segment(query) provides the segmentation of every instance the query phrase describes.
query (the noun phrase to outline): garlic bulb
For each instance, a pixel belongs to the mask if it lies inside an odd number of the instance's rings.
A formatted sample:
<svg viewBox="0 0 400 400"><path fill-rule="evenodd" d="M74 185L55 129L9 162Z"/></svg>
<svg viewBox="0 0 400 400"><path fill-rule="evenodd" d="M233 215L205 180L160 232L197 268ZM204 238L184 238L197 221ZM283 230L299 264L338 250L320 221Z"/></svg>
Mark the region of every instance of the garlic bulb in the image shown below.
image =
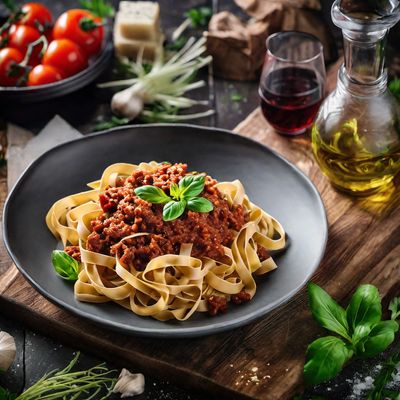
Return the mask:
<svg viewBox="0 0 400 400"><path fill-rule="evenodd" d="M142 394L144 392L145 384L145 379L142 373L133 374L124 368L121 372L113 390L114 393L121 393L121 398L123 398Z"/></svg>
<svg viewBox="0 0 400 400"><path fill-rule="evenodd" d="M6 371L10 367L13 362L15 358L16 352L16 346L14 338L9 334L1 330L0 335L0 371Z"/></svg>

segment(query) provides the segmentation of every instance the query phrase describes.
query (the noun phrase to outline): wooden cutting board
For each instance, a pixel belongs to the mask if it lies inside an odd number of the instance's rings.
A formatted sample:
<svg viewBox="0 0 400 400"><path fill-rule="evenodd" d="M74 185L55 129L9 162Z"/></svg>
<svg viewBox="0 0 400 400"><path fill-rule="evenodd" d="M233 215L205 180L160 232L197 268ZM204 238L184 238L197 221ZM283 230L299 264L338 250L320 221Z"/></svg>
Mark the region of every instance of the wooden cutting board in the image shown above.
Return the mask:
<svg viewBox="0 0 400 400"><path fill-rule="evenodd" d="M0 277L0 309L2 313L21 320L32 328L79 348L121 365L139 370L146 374L164 377L175 383L189 387L196 391L204 391L216 398L255 398L273 400L288 399L302 390L302 371L306 346L322 332L313 321L308 310L306 293L304 289L285 304L253 324L228 332L197 339L177 340L148 339L124 336L87 322L68 313L49 302L32 288L13 267ZM341 302L345 303L356 287L362 283L376 284L385 300L400 292L400 191L387 192L385 201L350 198L335 191L321 174L313 159L308 137L287 138L277 135L264 120L258 108L235 129L237 133L254 139L274 149L295 164L311 178L321 194L327 211L329 226L329 238L325 257L312 280L320 285ZM4 201L5 177L0 175L0 207ZM0 259L4 264L6 255L1 249Z"/></svg>

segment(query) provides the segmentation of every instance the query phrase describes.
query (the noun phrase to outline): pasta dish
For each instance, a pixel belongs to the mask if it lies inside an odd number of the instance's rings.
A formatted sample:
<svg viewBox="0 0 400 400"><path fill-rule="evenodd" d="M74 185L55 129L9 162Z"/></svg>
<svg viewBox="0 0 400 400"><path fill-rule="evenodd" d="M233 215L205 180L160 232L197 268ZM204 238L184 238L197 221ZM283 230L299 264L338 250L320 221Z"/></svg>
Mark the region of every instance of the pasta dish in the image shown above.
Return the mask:
<svg viewBox="0 0 400 400"><path fill-rule="evenodd" d="M263 275L277 267L269 252L285 248L285 232L278 221L250 201L240 181L219 182L204 173L188 172L187 164L158 163L154 161L137 165L121 163L114 164L105 169L100 180L88 184L90 190L68 196L54 203L46 217L47 226L56 238L62 241L66 257L74 258L79 266L74 287L75 296L79 301L99 303L113 301L141 316L150 316L162 321L170 319L186 320L196 312L207 312L212 315L216 315L234 306L251 300L257 291L254 275Z"/></svg>

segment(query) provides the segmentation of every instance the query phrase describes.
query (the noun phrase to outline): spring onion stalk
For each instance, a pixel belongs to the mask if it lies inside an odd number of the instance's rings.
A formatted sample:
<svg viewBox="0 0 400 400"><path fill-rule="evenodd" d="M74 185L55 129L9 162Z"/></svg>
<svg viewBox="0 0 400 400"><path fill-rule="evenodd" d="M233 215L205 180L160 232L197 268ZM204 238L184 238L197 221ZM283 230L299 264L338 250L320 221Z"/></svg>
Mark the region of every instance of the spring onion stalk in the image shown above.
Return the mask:
<svg viewBox="0 0 400 400"><path fill-rule="evenodd" d="M74 359L69 363L67 367L60 371L55 370L46 374L33 385L16 398L15 400L50 400L63 399L74 400L80 398L84 395L86 400L94 399L99 400L107 399L111 394L117 379L112 377L116 371L114 370L108 370L104 363L83 371L70 372L78 360L80 354L78 352Z"/></svg>
<svg viewBox="0 0 400 400"><path fill-rule="evenodd" d="M133 119L139 116L146 118L156 118L161 121L172 121L193 119L211 115L214 111L210 110L193 114L178 115L167 112L172 108L185 109L197 105L205 105L204 101L195 100L184 96L185 92L205 86L205 81L201 80L193 82L193 78L197 71L211 62L211 56L203 56L206 50L204 37L198 40L190 38L182 49L164 63L161 53L157 53L155 61L150 72L143 67L143 52L139 53L136 61L131 63L131 70L137 77L130 79L120 80L99 84L100 88L108 88L130 86L115 94L112 99L111 104L112 111L118 116ZM158 105L158 111L151 111L152 105Z"/></svg>

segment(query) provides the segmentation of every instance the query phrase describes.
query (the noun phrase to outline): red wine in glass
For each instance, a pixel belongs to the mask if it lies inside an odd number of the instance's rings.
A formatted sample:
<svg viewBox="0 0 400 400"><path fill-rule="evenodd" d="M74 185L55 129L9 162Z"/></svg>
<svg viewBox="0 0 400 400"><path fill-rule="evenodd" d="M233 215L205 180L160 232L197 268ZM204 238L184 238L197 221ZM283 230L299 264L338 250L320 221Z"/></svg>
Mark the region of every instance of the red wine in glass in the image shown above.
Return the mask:
<svg viewBox="0 0 400 400"><path fill-rule="evenodd" d="M323 88L314 70L298 67L285 67L271 71L260 84L259 92L261 100L261 106L264 116L268 121L278 132L286 134L296 134L301 133L312 124L317 113L323 97Z"/></svg>

